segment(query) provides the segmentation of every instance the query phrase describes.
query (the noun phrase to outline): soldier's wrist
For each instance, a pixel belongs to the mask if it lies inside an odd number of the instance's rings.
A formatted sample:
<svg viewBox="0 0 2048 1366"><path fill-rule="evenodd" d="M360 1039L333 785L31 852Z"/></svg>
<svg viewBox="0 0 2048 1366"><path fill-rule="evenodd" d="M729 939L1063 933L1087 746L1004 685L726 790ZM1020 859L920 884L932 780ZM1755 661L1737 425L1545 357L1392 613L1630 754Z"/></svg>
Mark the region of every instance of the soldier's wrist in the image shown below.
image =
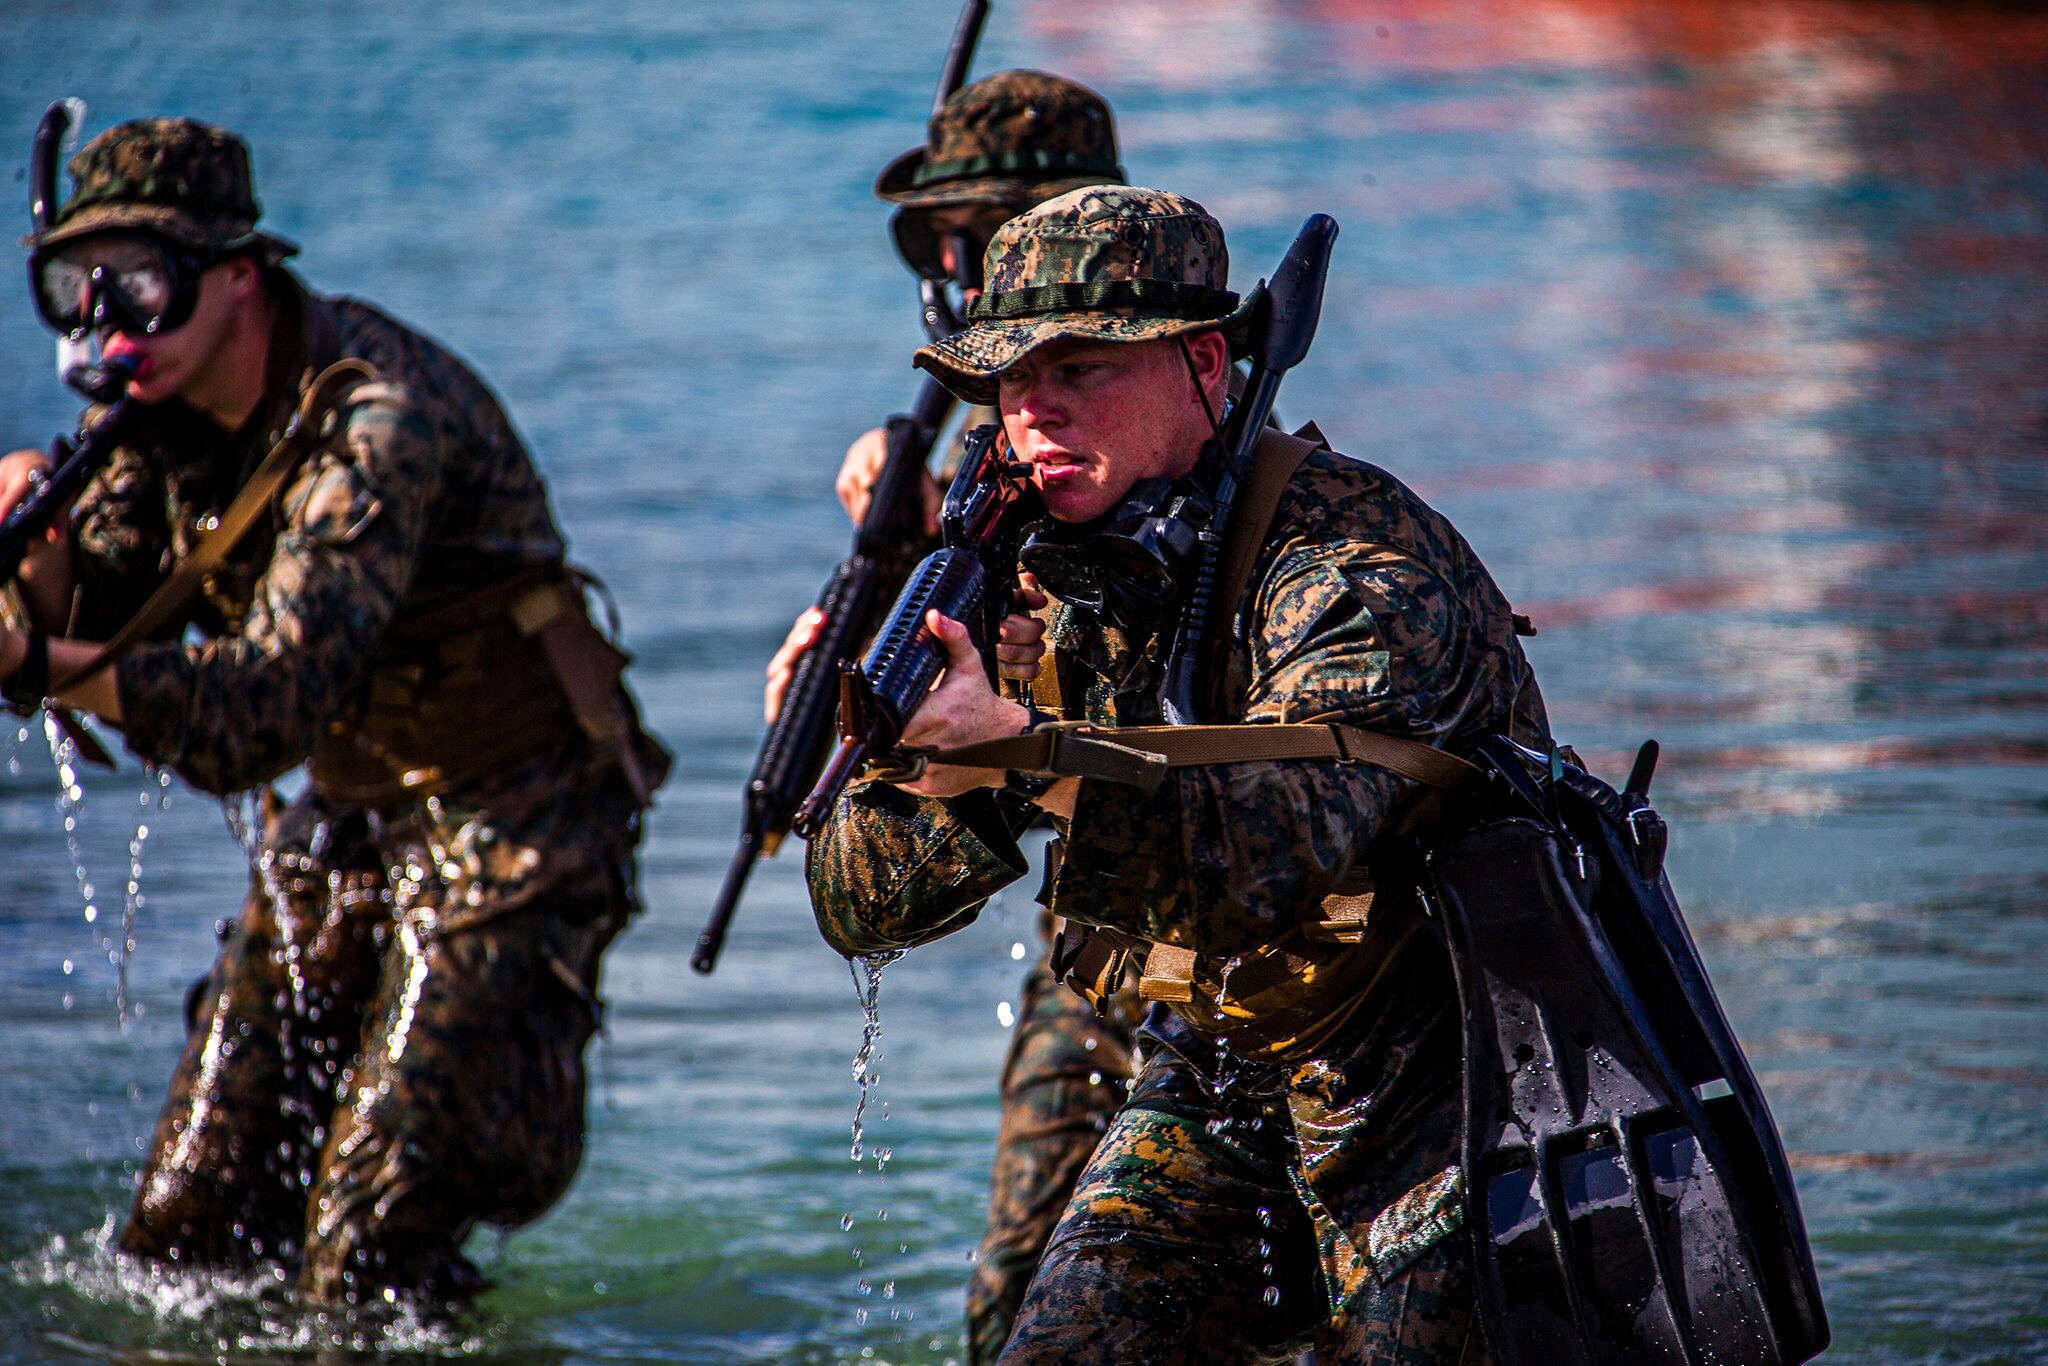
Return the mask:
<svg viewBox="0 0 2048 1366"><path fill-rule="evenodd" d="M42 631L30 629L25 631L11 630L6 632L6 648L0 655L0 700L19 715L27 716L40 706L48 690L50 676L48 638Z"/></svg>

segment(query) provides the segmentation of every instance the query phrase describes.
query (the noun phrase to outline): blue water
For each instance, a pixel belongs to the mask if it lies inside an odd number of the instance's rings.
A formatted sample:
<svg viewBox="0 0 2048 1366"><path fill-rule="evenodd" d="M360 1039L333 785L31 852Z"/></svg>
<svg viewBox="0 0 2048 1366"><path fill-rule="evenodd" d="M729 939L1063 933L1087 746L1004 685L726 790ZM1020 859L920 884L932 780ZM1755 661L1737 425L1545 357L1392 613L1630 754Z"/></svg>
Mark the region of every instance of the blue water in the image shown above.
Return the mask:
<svg viewBox="0 0 2048 1366"><path fill-rule="evenodd" d="M1229 228L1241 284L1267 269L1309 211L1343 223L1321 337L1282 405L1410 481L1453 516L1542 633L1531 645L1560 729L1611 777L1645 734L1666 743L1659 793L1677 826L1674 879L1791 1147L1844 1362L2026 1362L2048 1354L2048 531L2048 24L2018 8L1807 3L1068 3L999 1L978 69L1034 64L1089 81L1116 104L1131 174L1201 198ZM19 0L0 11L0 188L25 224L27 137L49 99L83 95L92 120L189 112L248 134L272 226L299 241L315 287L363 294L451 343L493 380L533 444L576 552L620 597L646 711L680 758L643 858L650 912L609 958L610 1040L595 1051L589 1158L570 1196L538 1226L471 1248L497 1283L463 1324L378 1327L294 1316L265 1286L155 1277L104 1255L178 1048L177 1004L242 893L242 859L211 803L181 788L151 816L125 1032L101 935L118 916L144 775L87 776L80 845L103 919L87 925L41 736L0 728L0 908L0 1360L265 1360L331 1349L524 1361L939 1362L958 1357L958 1315L995 1123L993 1088L1032 914L1022 894L884 973L880 1077L863 1164L848 1160L861 1015L848 971L812 930L795 857L762 868L717 976L691 975L685 958L726 861L759 728L758 668L847 540L827 487L845 442L910 397L914 308L867 186L885 159L917 140L953 5L507 1L488 6ZM0 443L39 444L71 413L20 284L0 288Z"/></svg>

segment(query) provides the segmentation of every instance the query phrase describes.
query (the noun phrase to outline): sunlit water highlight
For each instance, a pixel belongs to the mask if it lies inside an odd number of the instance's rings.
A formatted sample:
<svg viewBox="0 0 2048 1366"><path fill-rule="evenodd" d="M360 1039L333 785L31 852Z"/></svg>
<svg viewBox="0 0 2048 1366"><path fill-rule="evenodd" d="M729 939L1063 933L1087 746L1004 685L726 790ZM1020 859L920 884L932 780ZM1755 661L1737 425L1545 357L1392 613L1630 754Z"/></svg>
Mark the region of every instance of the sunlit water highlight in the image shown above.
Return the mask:
<svg viewBox="0 0 2048 1366"><path fill-rule="evenodd" d="M1406 479L1453 517L1542 633L1531 646L1561 733L1613 778L1646 734L1666 744L1657 795L1675 823L1674 877L1729 1013L1750 1048L1792 1150L1845 1362L2024 1362L2048 1356L2048 1064L2048 596L2044 269L2048 256L2048 29L2025 8L1742 0L1709 6L1594 0L1127 0L1115 5L999 0L980 69L1027 63L1081 77L1114 101L1132 175L1195 194L1229 226L1240 285L1265 272L1310 210L1343 223L1321 336L1281 406ZM208 799L185 794L149 818L147 896L117 933L113 906L146 777L86 772L69 854L44 735L21 735L0 792L0 1361L307 1357L332 1344L509 1361L936 1362L959 1357L958 1309L980 1223L1000 1067L1033 915L1021 888L968 929L888 968L887 1174L846 1159L863 1012L810 922L795 847L757 874L718 975L700 980L686 960L737 833L738 795L757 743L760 666L848 539L827 489L845 442L910 397L915 312L868 186L878 166L917 139L953 0L870 7L772 0L746 7L510 0L488 7L271 5L102 3L0 6L0 150L19 176L41 106L63 92L87 97L94 124L163 111L212 117L252 136L264 204L318 288L359 292L450 342L490 376L539 454L576 555L617 589L645 711L682 758L648 830L645 917L608 961L609 1037L584 1166L568 1199L537 1227L471 1246L494 1286L454 1327L320 1326L263 1285L145 1272L107 1254L179 1045L181 1003L250 876ZM0 407L9 446L45 440L71 416L29 308L0 307Z"/></svg>

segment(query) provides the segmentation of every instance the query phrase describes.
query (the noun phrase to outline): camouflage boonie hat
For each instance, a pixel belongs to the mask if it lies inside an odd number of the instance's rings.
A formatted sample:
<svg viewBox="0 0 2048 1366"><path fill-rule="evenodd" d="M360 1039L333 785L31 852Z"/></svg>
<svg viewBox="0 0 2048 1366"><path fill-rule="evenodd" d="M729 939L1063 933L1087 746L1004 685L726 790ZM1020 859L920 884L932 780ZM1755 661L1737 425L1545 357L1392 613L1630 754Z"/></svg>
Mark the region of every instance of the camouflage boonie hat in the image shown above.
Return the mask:
<svg viewBox="0 0 2048 1366"><path fill-rule="evenodd" d="M1044 72L1023 69L999 72L961 87L930 120L926 143L897 156L877 178L875 194L895 204L921 208L979 203L1001 204L1017 209L1084 185L1123 181L1111 116L1105 100L1084 86Z"/></svg>
<svg viewBox="0 0 2048 1366"><path fill-rule="evenodd" d="M917 351L914 361L965 402L987 405L996 402L997 376L1031 350L1054 341L1137 342L1221 329L1238 351L1258 292L1241 297L1227 289L1228 255L1223 230L1200 204L1180 194L1138 187L1092 186L1070 192L1009 220L997 232L986 251L984 292L969 308L967 329Z"/></svg>
<svg viewBox="0 0 2048 1366"><path fill-rule="evenodd" d="M95 233L118 230L145 230L201 251L259 248L272 264L298 251L292 242L254 228L261 211L253 192L253 180L247 144L232 133L192 119L133 120L106 130L80 150L68 164L74 187L49 230L23 239L24 246L46 248Z"/></svg>

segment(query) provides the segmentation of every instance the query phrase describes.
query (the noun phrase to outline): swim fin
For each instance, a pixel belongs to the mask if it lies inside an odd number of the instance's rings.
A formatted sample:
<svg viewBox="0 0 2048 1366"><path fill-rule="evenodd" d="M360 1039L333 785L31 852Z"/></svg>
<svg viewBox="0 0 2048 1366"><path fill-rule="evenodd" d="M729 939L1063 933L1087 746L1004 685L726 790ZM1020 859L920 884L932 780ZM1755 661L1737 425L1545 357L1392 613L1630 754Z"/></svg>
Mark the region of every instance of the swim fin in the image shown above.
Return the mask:
<svg viewBox="0 0 2048 1366"><path fill-rule="evenodd" d="M1492 738L1470 755L1490 777L1427 850L1423 886L1449 947L1466 1024L1465 1214L1479 1264L1483 1314L1495 1355L1507 1366L1672 1361L1688 1366L1799 1363L1825 1349L1830 1335L1789 1167L1761 1091L1720 1008L1662 870L1666 827L1646 800L1654 743L1621 794L1563 759Z"/></svg>

